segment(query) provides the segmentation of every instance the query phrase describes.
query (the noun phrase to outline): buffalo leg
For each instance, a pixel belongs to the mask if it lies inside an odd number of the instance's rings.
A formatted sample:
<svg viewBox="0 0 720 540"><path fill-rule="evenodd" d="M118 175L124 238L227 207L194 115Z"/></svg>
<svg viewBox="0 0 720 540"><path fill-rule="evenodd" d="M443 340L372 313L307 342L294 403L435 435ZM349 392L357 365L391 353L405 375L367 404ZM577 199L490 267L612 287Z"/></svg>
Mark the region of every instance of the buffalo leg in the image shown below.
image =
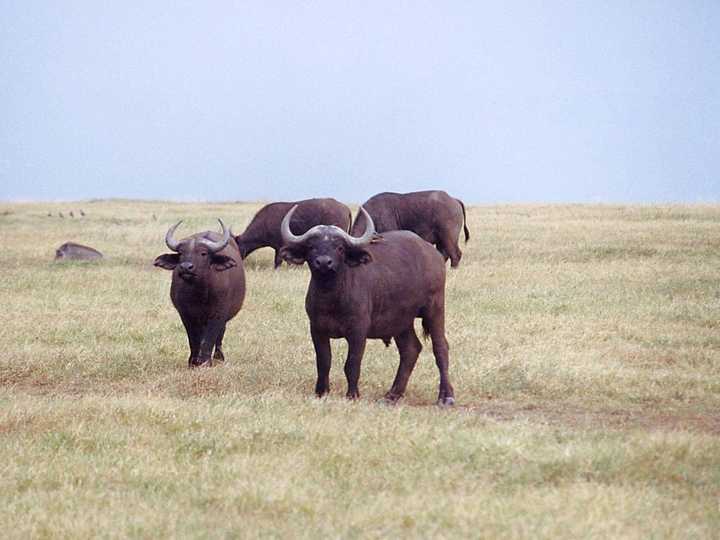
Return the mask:
<svg viewBox="0 0 720 540"><path fill-rule="evenodd" d="M361 336L353 336L346 338L348 343L348 353L344 368L348 386L346 397L350 399L356 399L360 397L358 385L359 380L361 363L365 348L366 342L366 338L364 334Z"/></svg>
<svg viewBox="0 0 720 540"><path fill-rule="evenodd" d="M193 367L197 363L197 359L199 352L201 340L200 326L194 323L189 319L181 315L181 319L186 330L186 332L190 349L190 354L188 358L188 367Z"/></svg>
<svg viewBox="0 0 720 540"><path fill-rule="evenodd" d="M317 380L315 390L316 396L321 397L329 393L329 375L331 364L331 354L330 341L328 337L319 335L311 331L313 344L316 352Z"/></svg>
<svg viewBox="0 0 720 540"><path fill-rule="evenodd" d="M445 336L444 309L442 306L435 310L432 316L426 317L423 321L423 325L428 328L432 341L433 351L440 376L439 392L438 397L438 405L453 405L455 401L454 398L454 391L449 379L448 368L449 370L449 346Z"/></svg>
<svg viewBox="0 0 720 540"><path fill-rule="evenodd" d="M212 366L212 359L211 354L217 339L221 332L224 332L226 321L218 319L212 319L207 322L202 340L200 344L200 349L197 361L197 365L203 365L207 363L207 365Z"/></svg>
<svg viewBox="0 0 720 540"><path fill-rule="evenodd" d="M449 256L442 245L443 244L437 244L436 247L437 251L442 255L445 262L446 264L449 258Z"/></svg>
<svg viewBox="0 0 720 540"><path fill-rule="evenodd" d="M283 260L280 254L280 250L278 248L276 251L275 249L274 262L274 269L276 269L282 265Z"/></svg>
<svg viewBox="0 0 720 540"><path fill-rule="evenodd" d="M215 343L215 347L213 355L213 359L220 362L224 362L225 358L222 349L222 344L226 327L225 324L217 337Z"/></svg>
<svg viewBox="0 0 720 540"><path fill-rule="evenodd" d="M462 255L462 253L458 247L457 250L453 253L455 254L450 255L451 264L451 268L457 268L459 265Z"/></svg>
<svg viewBox="0 0 720 540"><path fill-rule="evenodd" d="M438 245L438 250L442 253L445 258L445 260L450 259L452 268L457 268L462 257L462 252L459 247L457 241L446 235L447 236L442 237Z"/></svg>
<svg viewBox="0 0 720 540"><path fill-rule="evenodd" d="M412 326L408 330L394 337L400 356L400 361L395 379L391 388L385 395L385 400L393 402L398 400L404 395L409 378L415 366L418 356L422 349L422 346Z"/></svg>

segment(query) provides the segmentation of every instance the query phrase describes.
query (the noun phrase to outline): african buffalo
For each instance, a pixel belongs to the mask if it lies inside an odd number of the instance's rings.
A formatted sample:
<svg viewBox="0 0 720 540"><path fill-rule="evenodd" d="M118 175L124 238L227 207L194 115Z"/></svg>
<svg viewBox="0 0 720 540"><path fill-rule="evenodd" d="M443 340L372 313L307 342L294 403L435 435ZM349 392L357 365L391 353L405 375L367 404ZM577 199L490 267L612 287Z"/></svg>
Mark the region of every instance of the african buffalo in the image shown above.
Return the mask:
<svg viewBox="0 0 720 540"><path fill-rule="evenodd" d="M466 243L470 236L466 223L465 207L461 200L453 198L443 191L421 191L403 194L387 192L375 195L362 205L372 218L379 233L395 230L410 230L431 244L435 245L446 261L450 259L452 268L457 267L462 256L458 243L460 231L464 229ZM363 214L358 214L350 234L357 235L364 231L366 226Z"/></svg>
<svg viewBox="0 0 720 540"><path fill-rule="evenodd" d="M425 336L430 336L440 376L438 405L454 404L454 392L448 377L449 349L445 334L445 265L442 257L432 246L411 231L396 231L377 236L372 218L361 206L368 227L360 237L353 237L336 226L318 225L299 236L293 234L289 226L295 207L282 220L281 233L284 245L280 255L291 264L308 263L311 274L305 305L310 324L310 331L316 354L318 376L315 391L319 397L329 392L329 374L331 363L330 338L345 338L348 344L348 354L344 368L348 384L347 398L359 398L358 384L361 364L367 338L388 341L394 337L400 356L400 363L392 386L384 398L393 403L402 397L422 346L414 330L414 318L421 318Z"/></svg>
<svg viewBox="0 0 720 540"><path fill-rule="evenodd" d="M245 296L245 279L242 261L236 244L222 222L218 220L222 228L222 235L209 231L195 234L179 241L172 238L181 221L167 231L165 240L167 245L174 253L159 255L154 262L155 266L173 271L170 294L173 304L179 313L186 330L190 347L189 366L212 365L213 360L224 361L222 342L227 322L239 312Z"/></svg>
<svg viewBox="0 0 720 540"><path fill-rule="evenodd" d="M293 206L298 205L298 210L290 225L293 234L301 234L317 224L335 225L346 231L349 230L353 215L348 207L332 198L322 199L311 199L295 202L277 202L266 205L257 212L246 229L242 234L235 236L243 260L252 252L262 247L271 247L275 250L274 267L279 267L282 262L279 252L282 245L282 239L280 233L280 224L283 218Z"/></svg>
<svg viewBox="0 0 720 540"><path fill-rule="evenodd" d="M92 247L86 246L72 242L66 242L57 249L55 253L55 260L93 260L102 259L103 257L102 253Z"/></svg>

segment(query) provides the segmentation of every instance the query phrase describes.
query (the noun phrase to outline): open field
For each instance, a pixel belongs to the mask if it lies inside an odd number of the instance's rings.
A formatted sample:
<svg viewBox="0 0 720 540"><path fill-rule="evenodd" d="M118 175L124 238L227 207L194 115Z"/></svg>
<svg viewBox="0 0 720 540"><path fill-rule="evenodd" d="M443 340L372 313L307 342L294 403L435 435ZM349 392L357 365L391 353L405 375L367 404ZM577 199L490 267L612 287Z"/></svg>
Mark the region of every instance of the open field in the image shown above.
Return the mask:
<svg viewBox="0 0 720 540"><path fill-rule="evenodd" d="M446 411L434 407L438 378L429 343L421 355L403 401L395 408L376 403L391 384L397 364L396 349L371 340L364 356L359 402L344 400L343 343L335 343L331 398L314 399L315 364L303 304L309 273L304 267L272 271L272 251L263 249L246 260L248 291L243 311L229 324L225 340L226 365L188 371L186 335L169 299L170 273L152 267L153 257L167 251L162 240L169 224L185 218L178 236L215 226L218 216L240 233L260 204L190 204L124 201L0 205L2 311L0 322L0 529L5 537L288 537L717 538L720 533L720 206L488 206L467 208L471 237L459 270L448 270L447 305L452 380L459 405ZM54 249L69 239L98 248L108 259L98 263L53 263ZM68 218L68 210L82 208L87 216Z"/></svg>

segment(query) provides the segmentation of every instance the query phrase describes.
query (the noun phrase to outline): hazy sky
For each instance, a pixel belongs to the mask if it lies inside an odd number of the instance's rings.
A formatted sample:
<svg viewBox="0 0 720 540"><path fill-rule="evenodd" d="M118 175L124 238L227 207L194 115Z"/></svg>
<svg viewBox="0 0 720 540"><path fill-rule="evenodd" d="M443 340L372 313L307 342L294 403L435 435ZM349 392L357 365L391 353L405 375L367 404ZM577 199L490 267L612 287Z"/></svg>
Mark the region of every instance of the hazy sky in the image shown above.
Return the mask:
<svg viewBox="0 0 720 540"><path fill-rule="evenodd" d="M330 196L357 203L377 192L442 188L470 202L720 202L720 3L716 1L506 2L460 1L368 2L58 1L0 1L0 200L114 197L214 200L289 200L314 196Z"/></svg>

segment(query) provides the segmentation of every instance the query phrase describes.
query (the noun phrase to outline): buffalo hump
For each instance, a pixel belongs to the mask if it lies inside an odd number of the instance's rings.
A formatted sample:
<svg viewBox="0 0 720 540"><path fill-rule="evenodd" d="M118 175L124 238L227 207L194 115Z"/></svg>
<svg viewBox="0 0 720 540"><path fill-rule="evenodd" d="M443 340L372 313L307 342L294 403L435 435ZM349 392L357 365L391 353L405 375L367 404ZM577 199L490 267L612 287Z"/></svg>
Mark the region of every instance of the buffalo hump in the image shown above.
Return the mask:
<svg viewBox="0 0 720 540"><path fill-rule="evenodd" d="M458 267L462 254L458 240L462 231L466 242L470 239L470 234L466 221L465 204L459 199L454 198L443 191L435 190L406 193L385 192L373 196L364 203L363 207L372 218L378 233L399 230L408 230L415 233L428 243L433 244L447 262L448 258L453 268ZM350 232L354 235L362 234L366 225L364 216L359 214Z"/></svg>
<svg viewBox="0 0 720 540"><path fill-rule="evenodd" d="M243 259L259 248L270 247L275 250L274 267L279 267L282 261L280 253L283 243L280 233L280 225L282 220L292 207L297 206L297 210L294 214L290 226L292 233L300 235L316 225L334 225L345 231L350 229L352 218L350 209L345 205L332 198L318 198L292 202L276 202L265 205L255 215L243 233L234 237Z"/></svg>

